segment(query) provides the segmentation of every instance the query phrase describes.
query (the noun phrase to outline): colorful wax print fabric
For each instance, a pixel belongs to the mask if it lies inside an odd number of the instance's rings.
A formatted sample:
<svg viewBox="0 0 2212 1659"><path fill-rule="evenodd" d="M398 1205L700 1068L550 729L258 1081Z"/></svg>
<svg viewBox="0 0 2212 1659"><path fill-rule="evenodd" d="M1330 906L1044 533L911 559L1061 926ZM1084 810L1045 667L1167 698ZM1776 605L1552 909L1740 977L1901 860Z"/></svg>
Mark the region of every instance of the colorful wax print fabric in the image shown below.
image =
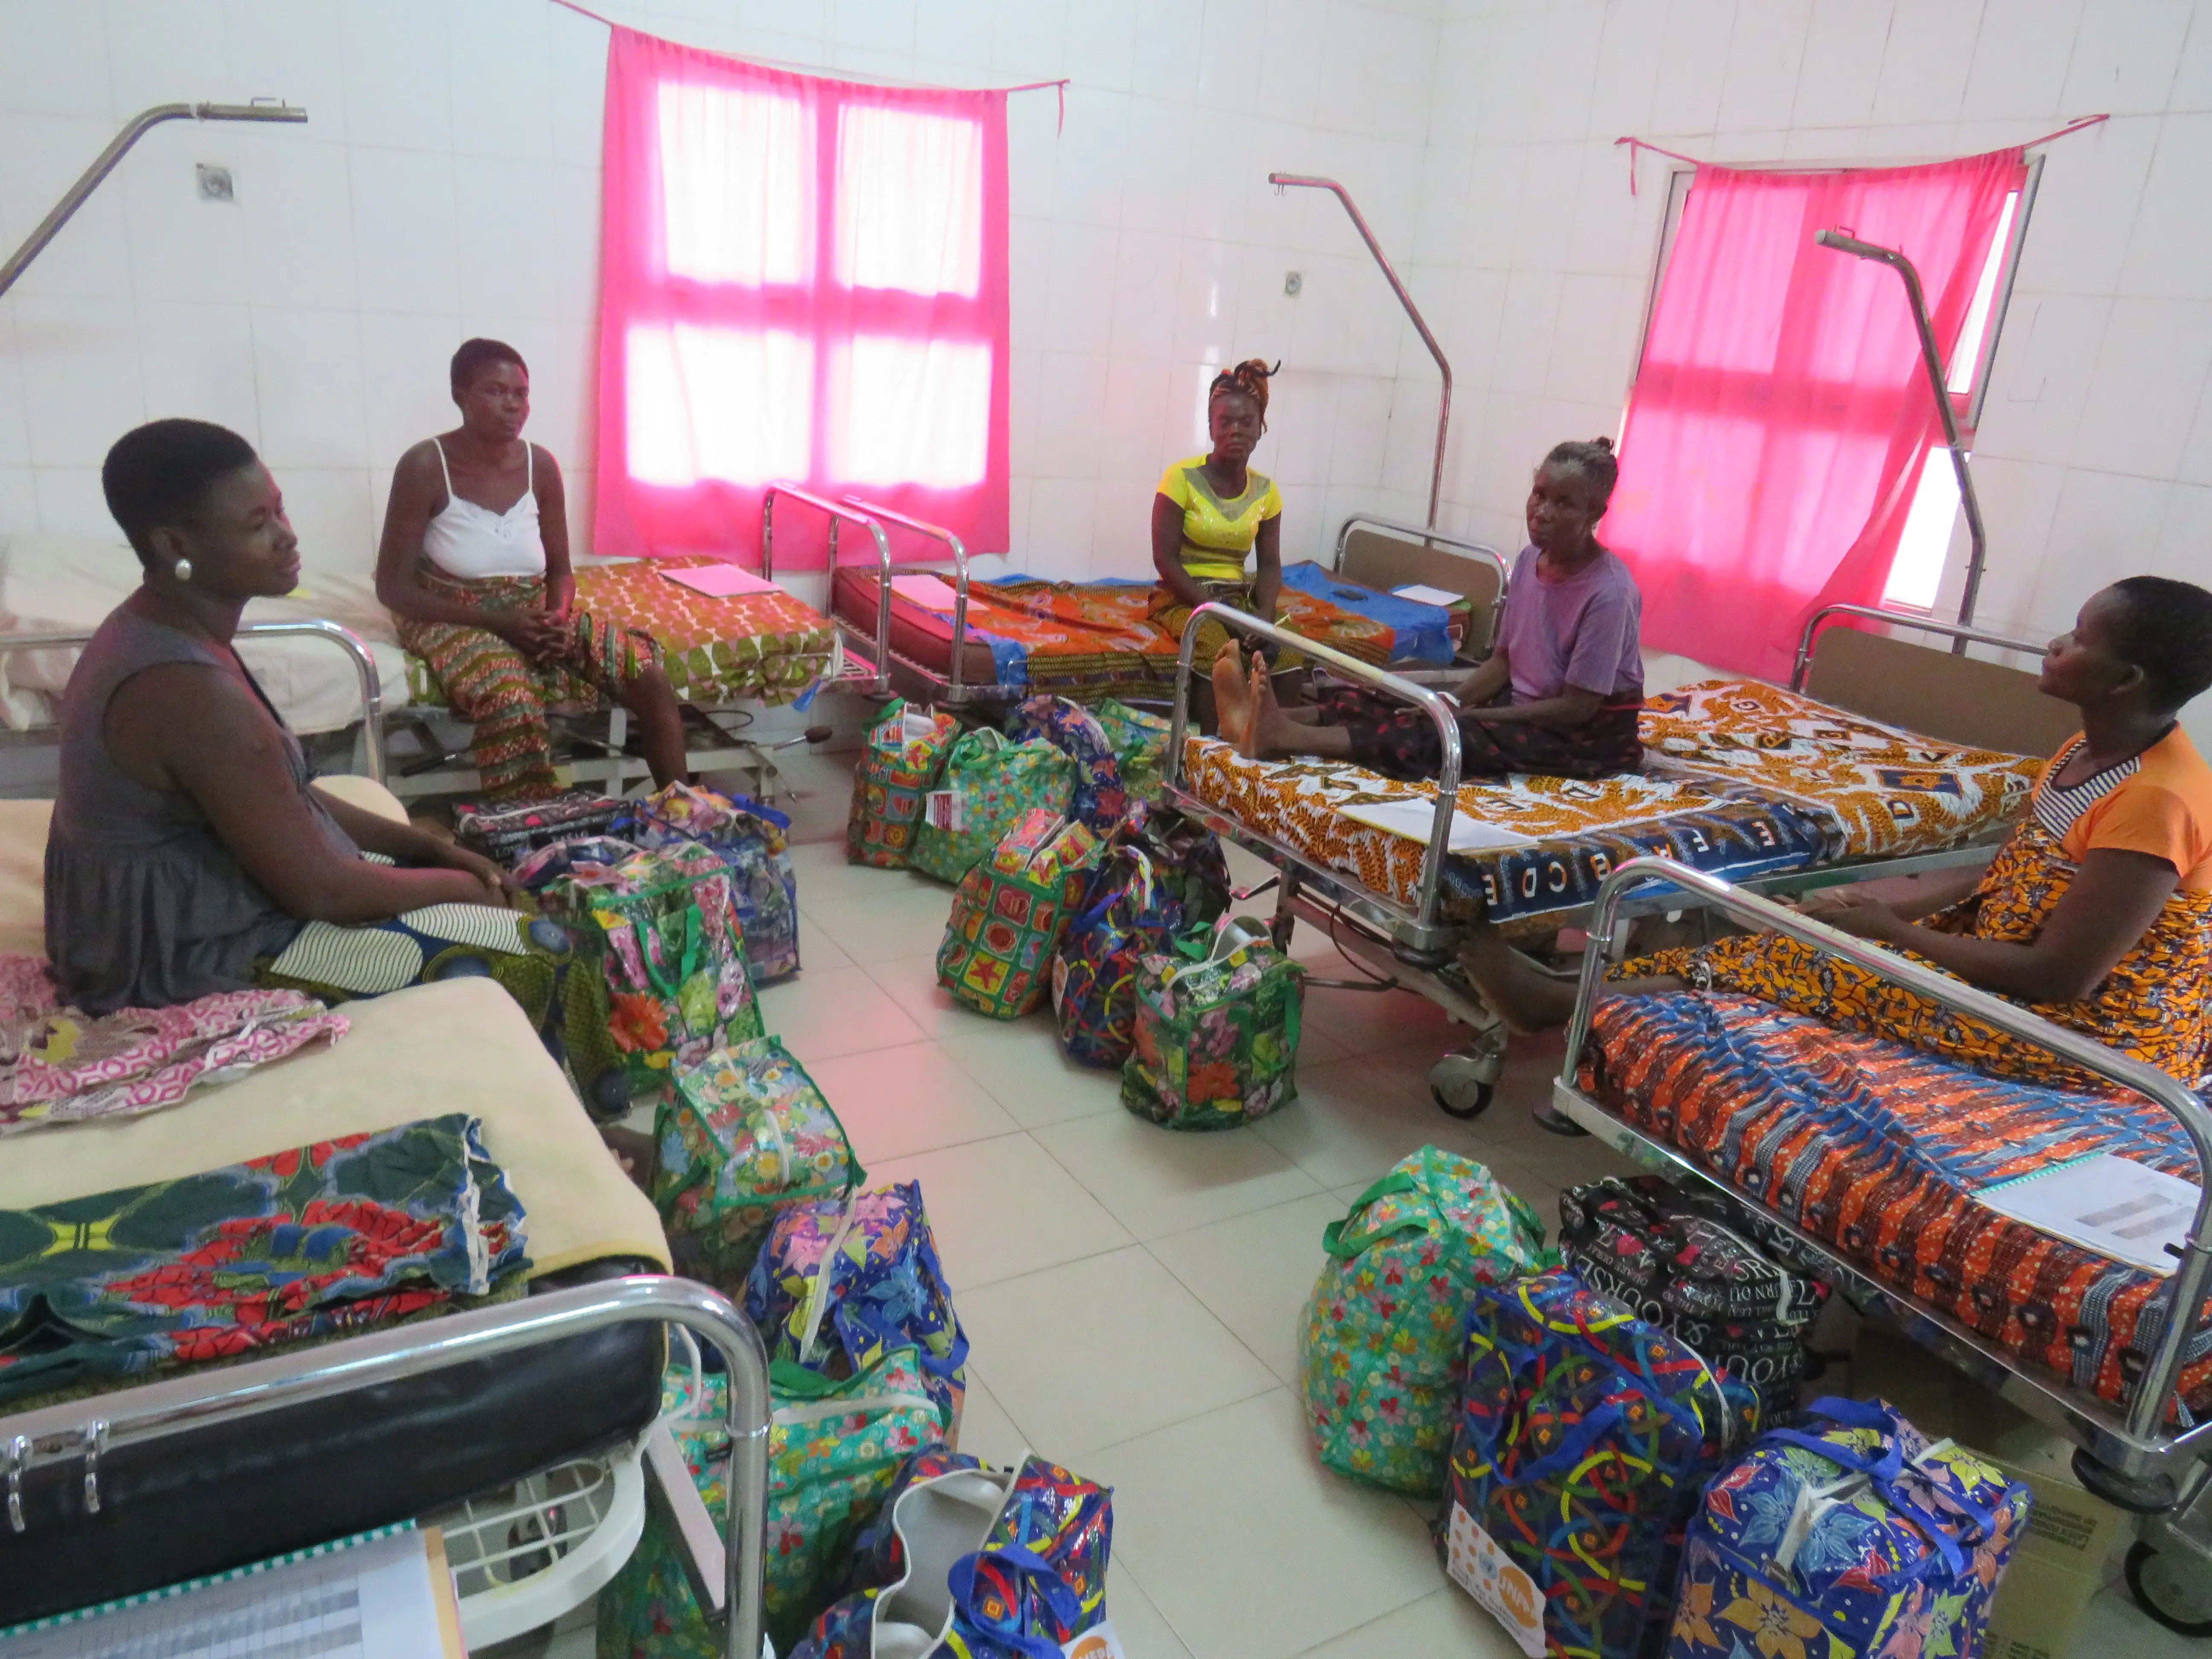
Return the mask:
<svg viewBox="0 0 2212 1659"><path fill-rule="evenodd" d="M321 1142L210 1171L0 1215L0 1407L52 1391L106 1388L156 1370L237 1357L305 1338L343 1334L451 1306L457 1298L488 1296L527 1269L522 1212L501 1170L484 1155L476 1119L456 1115Z"/></svg>
<svg viewBox="0 0 2212 1659"><path fill-rule="evenodd" d="M2128 1401L2170 1318L2171 1280L2126 1267L2010 1219L1974 1200L1978 1188L2100 1152L2127 1158L2193 1181L2201 1178L2185 1135L2166 1113L2137 1096L2080 1094L1979 1075L1893 1042L1848 1031L1746 996L1687 994L1606 999L1598 1004L1582 1081L1602 1103L1773 1214L1837 1249L1898 1293L1943 1312L2078 1391L2116 1404ZM2187 1348L2178 1422L2193 1425L2212 1407L2212 1328L2201 1324Z"/></svg>
<svg viewBox="0 0 2212 1659"><path fill-rule="evenodd" d="M125 1009L100 1018L60 1005L44 957L21 954L0 954L0 1135L99 1117L129 1115L177 1103L196 1089L216 1086L314 1043L335 1043L349 1030L348 1020L311 997L290 989L221 993L159 1010Z"/></svg>
<svg viewBox="0 0 2212 1659"><path fill-rule="evenodd" d="M1790 801L1695 776L1650 770L1589 781L1522 775L1461 785L1457 810L1477 823L1527 843L1451 855L1445 861L1439 905L1446 921L1534 920L1589 905L1606 874L1631 857L1658 854L1733 880L1808 866L1838 855L1831 820ZM1187 738L1182 787L1208 805L1403 903L1417 902L1425 844L1346 816L1345 807L1413 799L1435 802L1435 784L1397 781L1347 763L1305 757L1276 761L1249 760L1215 738Z"/></svg>
<svg viewBox="0 0 2212 1659"><path fill-rule="evenodd" d="M1357 1200L1345 1218L1327 1227L1323 1242L1328 1256L1300 1321L1304 1401L1309 1427L1322 1463L1351 1478L1413 1495L1431 1497L1442 1490L1455 1423L1466 1359L1465 1327L1477 1288L1548 1266L1542 1223L1533 1210L1479 1164L1431 1146L1402 1159Z"/></svg>
<svg viewBox="0 0 2212 1659"><path fill-rule="evenodd" d="M1941 848L2001 827L2025 808L2042 759L1974 750L1863 719L1796 693L1753 681L1713 679L1648 698L1641 727L1645 747L1668 763L1711 777L1747 785L1827 811L1841 828L1844 851L1850 855L1901 854Z"/></svg>

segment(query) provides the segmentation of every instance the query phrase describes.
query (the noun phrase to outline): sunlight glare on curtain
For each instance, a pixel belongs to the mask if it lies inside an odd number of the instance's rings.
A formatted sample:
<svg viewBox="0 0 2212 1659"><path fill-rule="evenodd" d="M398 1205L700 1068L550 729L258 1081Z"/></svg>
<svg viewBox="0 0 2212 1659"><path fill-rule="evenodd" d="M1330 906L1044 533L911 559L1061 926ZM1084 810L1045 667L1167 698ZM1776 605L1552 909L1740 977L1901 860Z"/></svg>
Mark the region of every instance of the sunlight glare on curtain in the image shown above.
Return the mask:
<svg viewBox="0 0 2212 1659"><path fill-rule="evenodd" d="M812 344L796 334L678 325L669 328L646 326L631 330L627 346L630 476L641 483L684 489L705 480L754 487L806 471L812 377Z"/></svg>
<svg viewBox="0 0 2212 1659"><path fill-rule="evenodd" d="M738 283L750 287L795 283L804 279L811 235L807 210L813 181L809 127L799 100L764 93L681 82L665 82L657 88L664 253L667 274L696 282Z"/></svg>
<svg viewBox="0 0 2212 1659"><path fill-rule="evenodd" d="M862 335L840 353L832 374L832 429L839 435L834 468L841 481L860 484L915 483L941 489L971 485L984 478L988 458L993 365L991 347Z"/></svg>
<svg viewBox="0 0 2212 1659"><path fill-rule="evenodd" d="M840 112L836 254L839 282L851 287L972 296L978 291L983 243L983 137L978 122L856 103Z"/></svg>

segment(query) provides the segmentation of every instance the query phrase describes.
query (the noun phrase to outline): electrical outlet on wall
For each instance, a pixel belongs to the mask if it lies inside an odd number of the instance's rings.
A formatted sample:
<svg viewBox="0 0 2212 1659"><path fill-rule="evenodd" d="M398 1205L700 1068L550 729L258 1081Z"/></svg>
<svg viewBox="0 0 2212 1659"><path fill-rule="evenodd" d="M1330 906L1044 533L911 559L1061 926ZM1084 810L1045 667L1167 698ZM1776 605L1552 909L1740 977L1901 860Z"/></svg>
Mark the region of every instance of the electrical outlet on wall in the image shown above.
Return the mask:
<svg viewBox="0 0 2212 1659"><path fill-rule="evenodd" d="M1285 273L1283 290L1286 296L1295 298L1301 294L1303 283L1302 272L1292 270Z"/></svg>
<svg viewBox="0 0 2212 1659"><path fill-rule="evenodd" d="M203 163L195 165L198 194L204 199L219 202L234 201L234 182L231 170L226 166Z"/></svg>

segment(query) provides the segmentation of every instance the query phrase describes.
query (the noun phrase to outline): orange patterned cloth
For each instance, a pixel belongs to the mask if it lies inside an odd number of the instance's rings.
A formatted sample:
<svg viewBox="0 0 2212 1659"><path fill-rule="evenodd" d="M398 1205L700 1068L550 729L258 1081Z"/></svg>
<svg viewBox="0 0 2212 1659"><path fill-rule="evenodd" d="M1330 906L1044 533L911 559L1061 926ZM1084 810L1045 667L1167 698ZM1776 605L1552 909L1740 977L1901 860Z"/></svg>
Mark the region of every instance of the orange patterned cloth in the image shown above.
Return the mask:
<svg viewBox="0 0 2212 1659"><path fill-rule="evenodd" d="M2099 1152L2123 1156L2193 1181L2202 1178L2183 1130L2160 1108L2132 1094L2080 1094L1979 1076L1881 1037L1855 1034L1747 997L1720 994L1608 997L1597 1005L1580 1080L1584 1091L1722 1182L1845 1255L1885 1285L1960 1322L2086 1395L2124 1402L2169 1316L2171 1279L2126 1267L2004 1217L1974 1200L1980 1188ZM2184 1425L2212 1407L2212 1328L2198 1327L2183 1372Z"/></svg>
<svg viewBox="0 0 2212 1659"><path fill-rule="evenodd" d="M1894 855L1938 849L1970 838L2005 822L2023 808L2043 763L2040 759L1969 749L1860 718L1796 693L1749 680L1711 680L1648 698L1641 731L1647 749L1674 765L1719 780L1748 785L1820 807L1840 820L1848 854Z"/></svg>

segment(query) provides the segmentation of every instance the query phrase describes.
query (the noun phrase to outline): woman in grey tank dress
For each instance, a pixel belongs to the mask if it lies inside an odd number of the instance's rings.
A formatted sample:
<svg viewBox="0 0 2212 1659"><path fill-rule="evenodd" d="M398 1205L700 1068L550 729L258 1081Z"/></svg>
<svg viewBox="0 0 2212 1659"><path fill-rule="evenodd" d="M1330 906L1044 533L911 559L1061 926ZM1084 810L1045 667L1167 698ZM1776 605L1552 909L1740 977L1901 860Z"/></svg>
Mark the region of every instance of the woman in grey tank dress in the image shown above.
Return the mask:
<svg viewBox="0 0 2212 1659"><path fill-rule="evenodd" d="M332 1001L382 994L429 977L489 976L513 994L584 1097L603 1113L620 1106L620 1068L606 1030L604 996L567 983L574 951L564 929L504 908L505 877L489 860L313 788L300 747L230 645L248 599L291 592L300 574L297 544L273 480L243 438L206 422L170 420L136 428L112 448L102 473L108 504L145 568L143 585L100 624L61 699L61 777L45 864L48 952L64 1000L94 1013L174 1004L258 983L295 986Z"/></svg>

